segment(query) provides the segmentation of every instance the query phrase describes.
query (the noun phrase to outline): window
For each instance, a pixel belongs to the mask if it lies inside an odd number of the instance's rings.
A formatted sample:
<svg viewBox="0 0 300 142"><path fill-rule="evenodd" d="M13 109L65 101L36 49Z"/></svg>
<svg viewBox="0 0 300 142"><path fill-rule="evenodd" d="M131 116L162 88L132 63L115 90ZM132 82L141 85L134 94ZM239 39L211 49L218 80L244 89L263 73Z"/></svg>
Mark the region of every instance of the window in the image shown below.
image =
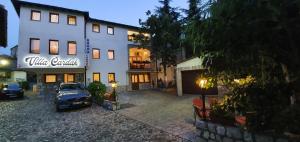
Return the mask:
<svg viewBox="0 0 300 142"><path fill-rule="evenodd" d="M100 25L98 24L93 24L92 27L92 31L95 32L99 33L100 31Z"/></svg>
<svg viewBox="0 0 300 142"><path fill-rule="evenodd" d="M41 19L41 12L40 11L32 10L31 13L31 20L36 21L40 21Z"/></svg>
<svg viewBox="0 0 300 142"><path fill-rule="evenodd" d="M75 80L75 74L64 74L64 82L67 83L73 83Z"/></svg>
<svg viewBox="0 0 300 142"><path fill-rule="evenodd" d="M100 73L93 73L93 82L101 82L100 75Z"/></svg>
<svg viewBox="0 0 300 142"><path fill-rule="evenodd" d="M57 76L55 75L45 75L45 83L56 83Z"/></svg>
<svg viewBox="0 0 300 142"><path fill-rule="evenodd" d="M59 41L57 40L49 40L49 54L52 55L58 55L59 53Z"/></svg>
<svg viewBox="0 0 300 142"><path fill-rule="evenodd" d="M72 16L68 15L68 22L67 20L68 24L69 25L76 25L76 16Z"/></svg>
<svg viewBox="0 0 300 142"><path fill-rule="evenodd" d="M97 49L93 48L92 51L92 59L100 59L100 49Z"/></svg>
<svg viewBox="0 0 300 142"><path fill-rule="evenodd" d="M139 81L140 83L144 83L145 82L144 77L143 73L142 75L141 73L139 76Z"/></svg>
<svg viewBox="0 0 300 142"><path fill-rule="evenodd" d="M68 44L68 55L76 55L77 51L77 46L75 41L69 41Z"/></svg>
<svg viewBox="0 0 300 142"><path fill-rule="evenodd" d="M115 73L108 73L108 82L110 83L115 82Z"/></svg>
<svg viewBox="0 0 300 142"><path fill-rule="evenodd" d="M114 35L114 27L110 26L108 26L107 29L107 33L110 35Z"/></svg>
<svg viewBox="0 0 300 142"><path fill-rule="evenodd" d="M150 83L150 79L149 74L134 74L132 75L131 76L131 82L134 83Z"/></svg>
<svg viewBox="0 0 300 142"><path fill-rule="evenodd" d="M57 13L50 13L49 16L49 22L52 23L59 23L59 14Z"/></svg>
<svg viewBox="0 0 300 142"><path fill-rule="evenodd" d="M149 74L145 74L144 77L145 83L149 83L150 81Z"/></svg>
<svg viewBox="0 0 300 142"><path fill-rule="evenodd" d="M110 60L114 60L115 59L114 50L108 50L108 59Z"/></svg>
<svg viewBox="0 0 300 142"><path fill-rule="evenodd" d="M40 39L36 38L30 38L30 53L37 54L41 53L40 52Z"/></svg>

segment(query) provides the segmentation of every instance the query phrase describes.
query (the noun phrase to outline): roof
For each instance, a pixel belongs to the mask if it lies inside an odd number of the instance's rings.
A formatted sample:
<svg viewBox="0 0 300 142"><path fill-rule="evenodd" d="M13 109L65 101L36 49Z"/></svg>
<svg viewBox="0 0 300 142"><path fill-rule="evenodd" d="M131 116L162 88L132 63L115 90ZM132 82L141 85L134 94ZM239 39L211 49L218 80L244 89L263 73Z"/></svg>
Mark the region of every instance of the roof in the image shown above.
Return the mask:
<svg viewBox="0 0 300 142"><path fill-rule="evenodd" d="M185 60L182 62L176 65L178 66L175 68L186 68L199 66L202 67L202 64L203 60L201 58L197 57L192 57L192 58Z"/></svg>
<svg viewBox="0 0 300 142"><path fill-rule="evenodd" d="M140 27L133 26L119 23L112 22L98 19L92 18L89 17L89 12L85 11L76 10L62 7L48 5L37 3L28 2L24 1L16 0L11 0L12 4L13 4L16 11L19 17L20 15L20 9L21 5L33 7L43 8L48 9L52 9L62 11L73 13L84 15L85 19L90 22L95 22L104 23L109 25L122 27L130 29L140 29Z"/></svg>
<svg viewBox="0 0 300 142"><path fill-rule="evenodd" d="M130 29L140 29L140 27L133 26L119 23L112 22L108 21L102 20L91 18L90 17L88 21L91 22L96 22L103 23L108 25L112 25L116 26L123 27Z"/></svg>
<svg viewBox="0 0 300 142"><path fill-rule="evenodd" d="M41 8L49 9L53 9L57 10L62 11L73 13L81 14L85 16L87 18L89 18L89 12L85 11L82 11L71 9L55 6L48 5L37 3L28 2L24 1L16 0L11 0L12 3L19 17L20 13L20 6L22 5Z"/></svg>

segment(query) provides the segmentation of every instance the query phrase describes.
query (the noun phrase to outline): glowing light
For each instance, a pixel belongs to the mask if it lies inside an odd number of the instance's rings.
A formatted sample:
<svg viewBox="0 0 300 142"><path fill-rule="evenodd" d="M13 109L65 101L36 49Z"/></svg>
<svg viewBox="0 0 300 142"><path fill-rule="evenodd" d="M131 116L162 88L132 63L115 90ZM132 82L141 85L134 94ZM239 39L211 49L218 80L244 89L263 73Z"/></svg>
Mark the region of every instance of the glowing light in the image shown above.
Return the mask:
<svg viewBox="0 0 300 142"><path fill-rule="evenodd" d="M0 65L1 65L5 66L9 64L9 61L5 59L1 59L3 60L0 60Z"/></svg>
<svg viewBox="0 0 300 142"><path fill-rule="evenodd" d="M201 79L200 78L199 83L200 88L205 88L206 84L207 84L207 80L205 79Z"/></svg>
<svg viewBox="0 0 300 142"><path fill-rule="evenodd" d="M112 82L111 84L112 88L116 88L117 87L117 83L116 82Z"/></svg>

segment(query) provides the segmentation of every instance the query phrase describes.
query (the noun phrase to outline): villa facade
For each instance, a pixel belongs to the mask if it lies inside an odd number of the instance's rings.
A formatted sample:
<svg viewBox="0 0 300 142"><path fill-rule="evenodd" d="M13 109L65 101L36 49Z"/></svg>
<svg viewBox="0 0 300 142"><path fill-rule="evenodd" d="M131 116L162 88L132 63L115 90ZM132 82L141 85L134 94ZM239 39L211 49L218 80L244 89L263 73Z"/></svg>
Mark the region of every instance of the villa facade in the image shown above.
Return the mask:
<svg viewBox="0 0 300 142"><path fill-rule="evenodd" d="M96 19L89 17L89 12L35 3L11 0L20 19L19 26L19 40L17 54L17 68L27 71L30 80L35 81L38 86L45 87L52 87L62 82L80 82L86 85L92 82L99 81L108 86L113 82L118 82L120 88L128 90L136 90L152 88L156 78L154 70L154 65L150 58L150 50L147 48L140 47L138 43L133 42L135 35L139 33L139 27L117 23ZM145 37L150 36L144 33Z"/></svg>

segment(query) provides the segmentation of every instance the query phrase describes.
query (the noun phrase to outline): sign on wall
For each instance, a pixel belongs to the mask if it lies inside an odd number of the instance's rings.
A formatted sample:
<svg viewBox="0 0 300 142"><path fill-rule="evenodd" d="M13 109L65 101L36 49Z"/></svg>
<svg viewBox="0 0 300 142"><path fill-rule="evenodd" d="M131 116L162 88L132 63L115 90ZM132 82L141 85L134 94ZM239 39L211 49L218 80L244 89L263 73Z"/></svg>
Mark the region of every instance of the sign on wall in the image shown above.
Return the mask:
<svg viewBox="0 0 300 142"><path fill-rule="evenodd" d="M63 68L61 67L65 68L72 67L70 68L78 67L80 66L80 62L78 58L71 58L63 59L57 56L49 58L49 59L45 57L37 56L29 56L25 58L24 57L24 61L27 66L32 67L51 67L55 68L56 67Z"/></svg>

